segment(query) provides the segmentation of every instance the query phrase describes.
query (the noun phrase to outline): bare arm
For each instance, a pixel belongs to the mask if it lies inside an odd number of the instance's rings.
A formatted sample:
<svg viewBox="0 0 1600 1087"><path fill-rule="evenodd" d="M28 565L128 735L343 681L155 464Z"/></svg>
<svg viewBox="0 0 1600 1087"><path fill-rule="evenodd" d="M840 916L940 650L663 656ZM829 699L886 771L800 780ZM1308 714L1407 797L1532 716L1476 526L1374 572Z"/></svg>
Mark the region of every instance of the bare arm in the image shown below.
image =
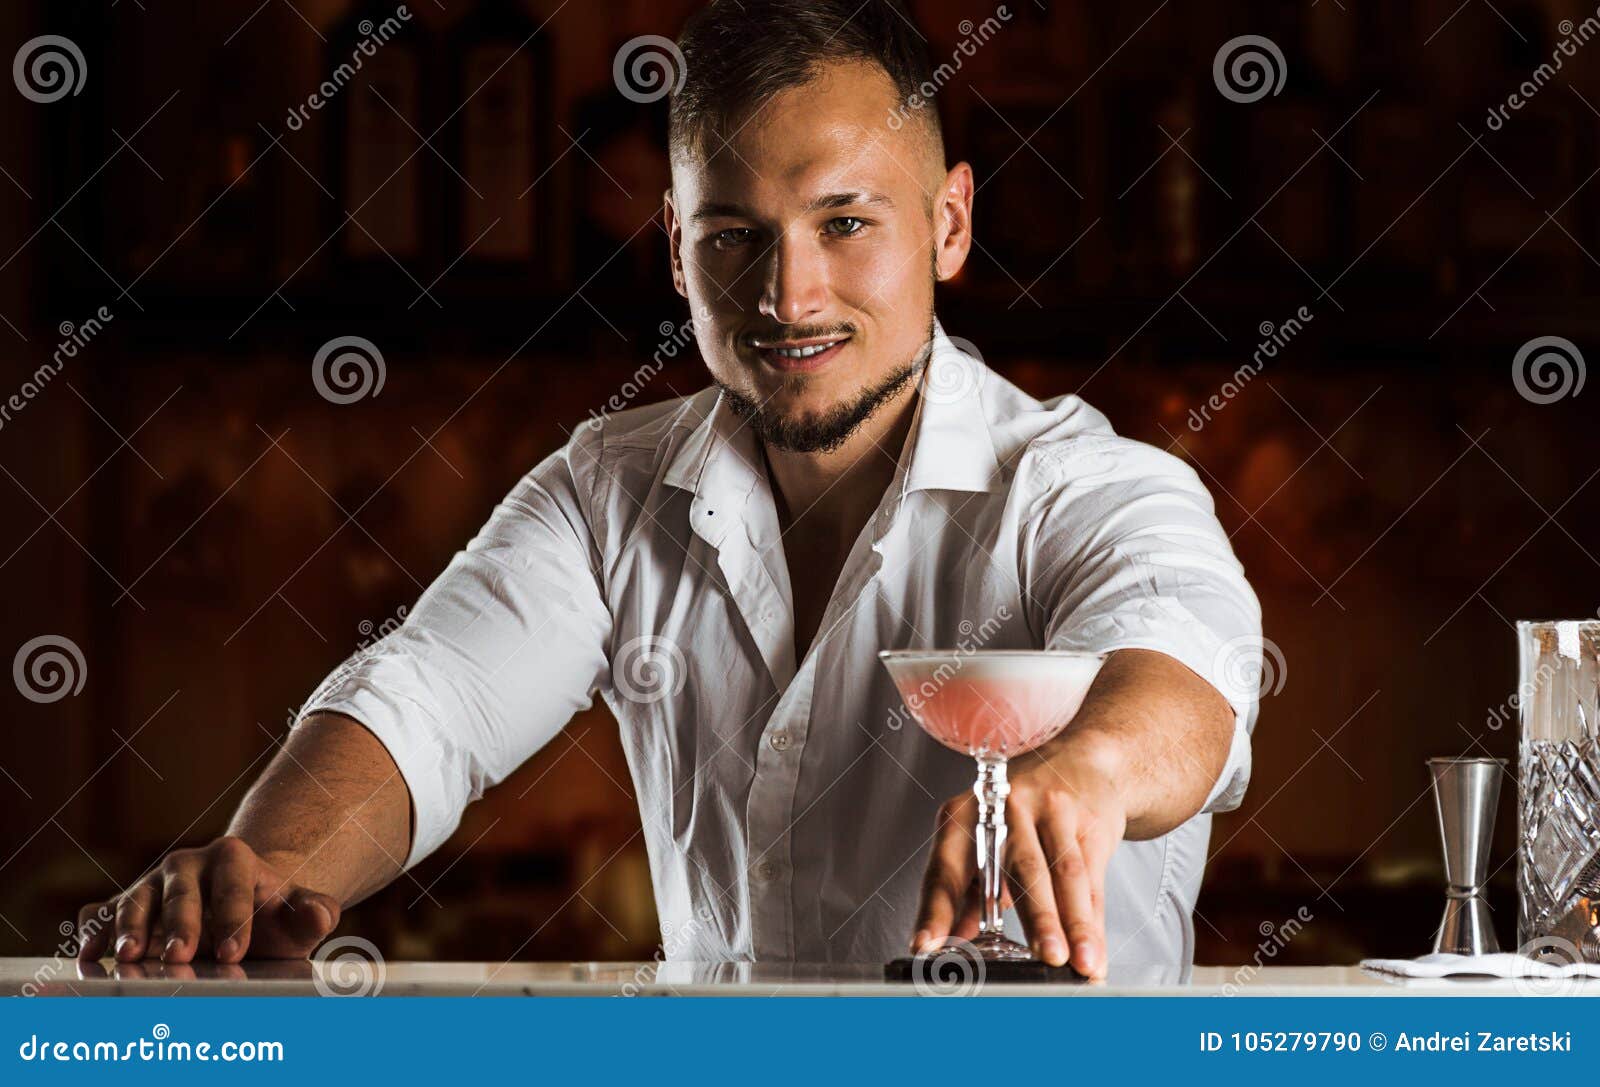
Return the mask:
<svg viewBox="0 0 1600 1087"><path fill-rule="evenodd" d="M286 743L246 795L226 831L247 843L257 855L284 869L293 882L327 893L348 907L386 885L400 873L411 844L410 791L386 748L361 724L340 714L313 714L292 731Z"/></svg>
<svg viewBox="0 0 1600 1087"><path fill-rule="evenodd" d="M175 850L113 900L86 905L79 914L80 958L98 958L112 947L119 962L157 956L168 962L188 962L199 956L233 963L245 958L306 957L337 925L342 908L381 888L399 873L411 842L410 792L384 746L357 721L335 714L314 714L296 728L242 802L224 836L201 848ZM93 919L114 914L114 925L101 925Z"/></svg>
<svg viewBox="0 0 1600 1087"><path fill-rule="evenodd" d="M1085 764L1111 785L1125 810L1127 840L1159 838L1198 813L1227 761L1235 723L1234 710L1216 688L1176 660L1161 653L1129 649L1109 656L1080 712L1061 735L1018 761L1018 769L1026 773L1037 762L1045 777Z"/></svg>

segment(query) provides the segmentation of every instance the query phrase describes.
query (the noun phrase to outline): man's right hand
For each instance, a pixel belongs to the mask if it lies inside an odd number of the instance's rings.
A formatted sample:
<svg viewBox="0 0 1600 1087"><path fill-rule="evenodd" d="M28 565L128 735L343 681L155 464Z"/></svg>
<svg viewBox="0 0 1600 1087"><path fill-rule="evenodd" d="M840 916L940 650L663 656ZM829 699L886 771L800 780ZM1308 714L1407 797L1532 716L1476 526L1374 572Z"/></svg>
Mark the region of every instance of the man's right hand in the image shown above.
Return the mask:
<svg viewBox="0 0 1600 1087"><path fill-rule="evenodd" d="M111 948L119 963L158 957L168 963L187 963L198 957L234 964L245 958L285 959L306 958L337 926L342 908L336 898L290 883L293 873L284 874L237 837L223 837L202 848L175 851L125 891L109 901L86 904L78 914L79 960L99 959ZM114 925L93 925L90 919L114 912Z"/></svg>

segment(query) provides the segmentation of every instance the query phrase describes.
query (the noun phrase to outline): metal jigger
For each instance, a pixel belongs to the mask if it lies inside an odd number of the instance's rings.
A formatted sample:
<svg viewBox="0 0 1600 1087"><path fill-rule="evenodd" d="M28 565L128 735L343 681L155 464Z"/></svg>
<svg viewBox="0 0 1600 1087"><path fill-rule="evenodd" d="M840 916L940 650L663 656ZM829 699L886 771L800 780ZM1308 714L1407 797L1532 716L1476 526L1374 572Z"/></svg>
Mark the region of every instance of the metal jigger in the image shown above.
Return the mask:
<svg viewBox="0 0 1600 1087"><path fill-rule="evenodd" d="M1428 760L1443 847L1447 884L1447 902L1433 948L1434 952L1464 955L1491 954L1499 950L1483 888L1505 759L1489 758L1436 758Z"/></svg>

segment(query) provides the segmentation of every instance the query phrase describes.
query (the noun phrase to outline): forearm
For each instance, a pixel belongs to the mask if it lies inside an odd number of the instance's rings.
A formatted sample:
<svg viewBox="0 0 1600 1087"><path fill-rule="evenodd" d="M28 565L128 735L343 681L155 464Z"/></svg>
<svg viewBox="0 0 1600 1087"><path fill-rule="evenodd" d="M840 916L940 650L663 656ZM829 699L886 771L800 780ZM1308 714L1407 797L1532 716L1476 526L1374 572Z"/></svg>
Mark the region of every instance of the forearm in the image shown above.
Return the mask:
<svg viewBox="0 0 1600 1087"><path fill-rule="evenodd" d="M1126 808L1126 837L1133 840L1154 838L1168 832L1198 812L1225 765L1232 740L1235 715L1227 700L1210 684L1176 660L1158 652L1132 649L1116 651L1107 659L1079 713L1064 732L1035 753L1042 760L1087 761L1108 780Z"/></svg>
<svg viewBox="0 0 1600 1087"><path fill-rule="evenodd" d="M411 844L411 802L408 788L384 745L358 722L338 714L314 714L293 730L266 770L247 793L231 822L227 834L239 837L293 882L330 895L347 906L378 890L400 873Z"/></svg>

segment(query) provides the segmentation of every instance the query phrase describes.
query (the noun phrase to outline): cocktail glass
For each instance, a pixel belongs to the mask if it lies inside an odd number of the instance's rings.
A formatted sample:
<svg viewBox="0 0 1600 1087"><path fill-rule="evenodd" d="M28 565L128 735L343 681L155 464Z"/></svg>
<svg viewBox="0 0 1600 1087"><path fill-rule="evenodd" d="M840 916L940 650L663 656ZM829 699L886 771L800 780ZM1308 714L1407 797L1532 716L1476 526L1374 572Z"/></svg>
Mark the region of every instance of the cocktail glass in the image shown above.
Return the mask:
<svg viewBox="0 0 1600 1087"><path fill-rule="evenodd" d="M1007 833L1005 808L1010 789L1007 778L1008 760L1049 740L1063 729L1077 713L1106 655L1067 651L991 650L898 650L879 654L915 721L938 742L977 760L977 776L973 791L979 803L976 832L977 868L983 895L979 934L971 944L986 960L1031 961L1030 949L1005 937L1001 923L1002 855Z"/></svg>

